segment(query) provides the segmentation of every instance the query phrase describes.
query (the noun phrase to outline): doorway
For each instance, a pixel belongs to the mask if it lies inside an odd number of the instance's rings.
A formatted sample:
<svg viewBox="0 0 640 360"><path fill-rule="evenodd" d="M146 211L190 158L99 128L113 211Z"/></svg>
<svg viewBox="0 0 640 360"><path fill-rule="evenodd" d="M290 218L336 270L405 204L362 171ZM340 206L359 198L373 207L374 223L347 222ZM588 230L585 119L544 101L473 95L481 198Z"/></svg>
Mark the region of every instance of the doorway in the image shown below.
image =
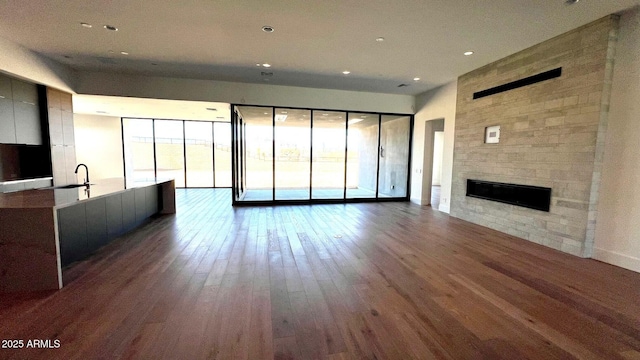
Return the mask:
<svg viewBox="0 0 640 360"><path fill-rule="evenodd" d="M442 162L443 157L444 145L444 131L434 131L433 146L433 164L432 168L431 193L431 206L435 209L439 209L441 193Z"/></svg>

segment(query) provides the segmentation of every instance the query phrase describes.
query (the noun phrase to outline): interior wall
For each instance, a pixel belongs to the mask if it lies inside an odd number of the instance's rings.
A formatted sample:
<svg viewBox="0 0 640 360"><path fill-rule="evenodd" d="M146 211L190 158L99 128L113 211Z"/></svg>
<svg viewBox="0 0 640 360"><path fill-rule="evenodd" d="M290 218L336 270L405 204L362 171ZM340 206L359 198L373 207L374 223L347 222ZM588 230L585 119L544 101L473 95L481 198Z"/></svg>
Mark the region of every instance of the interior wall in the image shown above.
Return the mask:
<svg viewBox="0 0 640 360"><path fill-rule="evenodd" d="M451 189L453 161L454 137L456 118L457 81L454 81L416 96L416 113L414 117L411 186L411 201L421 205L428 205L430 201L431 190L432 162L433 157L431 151L433 144L433 139L425 136L426 126L431 127L434 120L444 119L444 133L441 183L441 199L439 210L448 213L450 209ZM425 156L426 151L431 155Z"/></svg>
<svg viewBox="0 0 640 360"><path fill-rule="evenodd" d="M36 83L45 85L69 92L73 92L74 84L74 80L76 76L76 72L70 68L55 61L38 54L0 36L0 71L4 72L23 79Z"/></svg>
<svg viewBox="0 0 640 360"><path fill-rule="evenodd" d="M412 114L414 110L414 97L410 95L385 94L351 91L256 84L203 80L170 78L115 74L83 72L79 74L77 92L83 94L121 96L181 100L225 102L237 104L311 108L318 109L360 111L406 114Z"/></svg>
<svg viewBox="0 0 640 360"><path fill-rule="evenodd" d="M121 126L119 117L78 114L74 114L74 124L77 162L86 164L90 172L90 178L92 182L99 179L116 178L124 178ZM82 182L83 178L82 172L79 173L79 181Z"/></svg>
<svg viewBox="0 0 640 360"><path fill-rule="evenodd" d="M589 257L591 253L593 233L589 231L595 220L599 187L599 162L604 148L599 140L606 134L613 58L617 32L617 16L608 16L461 76L458 81L458 94L451 209L453 216L579 256ZM474 179L552 188L551 211L545 212L466 196L466 179ZM563 68L561 77L473 100L474 93L559 67ZM494 125L501 125L500 141L496 144L484 144L485 128Z"/></svg>
<svg viewBox="0 0 640 360"><path fill-rule="evenodd" d="M637 188L640 184L640 151L638 151L638 139L640 139L640 6L621 14L613 78L608 127L605 150L598 212L595 231L595 243L593 257L599 260L640 272L640 192Z"/></svg>

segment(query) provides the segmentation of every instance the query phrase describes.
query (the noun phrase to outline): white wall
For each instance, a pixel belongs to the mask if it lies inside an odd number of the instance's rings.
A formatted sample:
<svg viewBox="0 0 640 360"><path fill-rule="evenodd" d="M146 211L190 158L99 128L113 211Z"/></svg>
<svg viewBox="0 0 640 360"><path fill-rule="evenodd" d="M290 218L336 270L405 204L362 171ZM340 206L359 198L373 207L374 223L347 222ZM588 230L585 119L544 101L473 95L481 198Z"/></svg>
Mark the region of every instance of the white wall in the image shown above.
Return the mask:
<svg viewBox="0 0 640 360"><path fill-rule="evenodd" d="M636 8L622 14L620 21L619 36L616 51L607 135L595 235L594 258L606 262L629 269L640 272L640 189L640 152L637 147L640 136L640 6Z"/></svg>
<svg viewBox="0 0 640 360"><path fill-rule="evenodd" d="M444 133L441 184L441 198L439 210L449 213L450 206L454 140L457 88L457 81L453 81L440 87L416 96L416 111L413 135L411 194L411 201L423 205L430 204L430 190L432 171L432 158L433 139L425 138L425 130L429 130L430 121L444 119Z"/></svg>
<svg viewBox="0 0 640 360"><path fill-rule="evenodd" d="M90 178L92 182L100 179L115 178L120 178L124 177L121 129L119 117L115 117L92 115L74 114L74 124L77 162L86 164L90 171Z"/></svg>
<svg viewBox="0 0 640 360"><path fill-rule="evenodd" d="M285 106L324 109L365 111L410 114L414 113L414 97L410 95L400 95L324 89L257 84L240 83L217 81L114 74L96 73L79 73L77 92L81 94L122 96L148 98L225 102L237 104Z"/></svg>
<svg viewBox="0 0 640 360"><path fill-rule="evenodd" d="M4 72L29 81L45 85L65 91L73 92L73 81L76 75L74 70L57 62L38 54L4 38L0 37L0 71Z"/></svg>
<svg viewBox="0 0 640 360"><path fill-rule="evenodd" d="M441 185L442 166L442 162L444 147L444 131L438 131L434 132L433 161L432 186Z"/></svg>

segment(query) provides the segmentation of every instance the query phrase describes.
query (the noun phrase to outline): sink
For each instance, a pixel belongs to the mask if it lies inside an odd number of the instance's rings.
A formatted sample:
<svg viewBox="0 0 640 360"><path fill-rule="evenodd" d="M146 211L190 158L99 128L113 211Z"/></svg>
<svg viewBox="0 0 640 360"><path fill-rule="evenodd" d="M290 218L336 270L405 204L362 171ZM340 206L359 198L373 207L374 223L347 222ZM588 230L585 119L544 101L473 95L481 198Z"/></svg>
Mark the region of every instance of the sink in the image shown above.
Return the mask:
<svg viewBox="0 0 640 360"><path fill-rule="evenodd" d="M68 184L70 185L54 186L50 187L38 188L41 190L60 189L71 189L75 188L91 186L96 184Z"/></svg>

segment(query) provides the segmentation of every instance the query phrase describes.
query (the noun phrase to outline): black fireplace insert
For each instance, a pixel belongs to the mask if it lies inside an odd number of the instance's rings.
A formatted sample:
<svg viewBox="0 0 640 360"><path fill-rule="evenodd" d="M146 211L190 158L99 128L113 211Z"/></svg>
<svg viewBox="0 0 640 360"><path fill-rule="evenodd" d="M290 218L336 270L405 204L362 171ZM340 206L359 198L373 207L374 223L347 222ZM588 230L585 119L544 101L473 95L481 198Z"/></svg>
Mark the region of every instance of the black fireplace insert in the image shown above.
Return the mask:
<svg viewBox="0 0 640 360"><path fill-rule="evenodd" d="M467 179L467 187L466 196L495 201L548 212L550 208L551 196L551 188L523 185L493 182L479 180Z"/></svg>

